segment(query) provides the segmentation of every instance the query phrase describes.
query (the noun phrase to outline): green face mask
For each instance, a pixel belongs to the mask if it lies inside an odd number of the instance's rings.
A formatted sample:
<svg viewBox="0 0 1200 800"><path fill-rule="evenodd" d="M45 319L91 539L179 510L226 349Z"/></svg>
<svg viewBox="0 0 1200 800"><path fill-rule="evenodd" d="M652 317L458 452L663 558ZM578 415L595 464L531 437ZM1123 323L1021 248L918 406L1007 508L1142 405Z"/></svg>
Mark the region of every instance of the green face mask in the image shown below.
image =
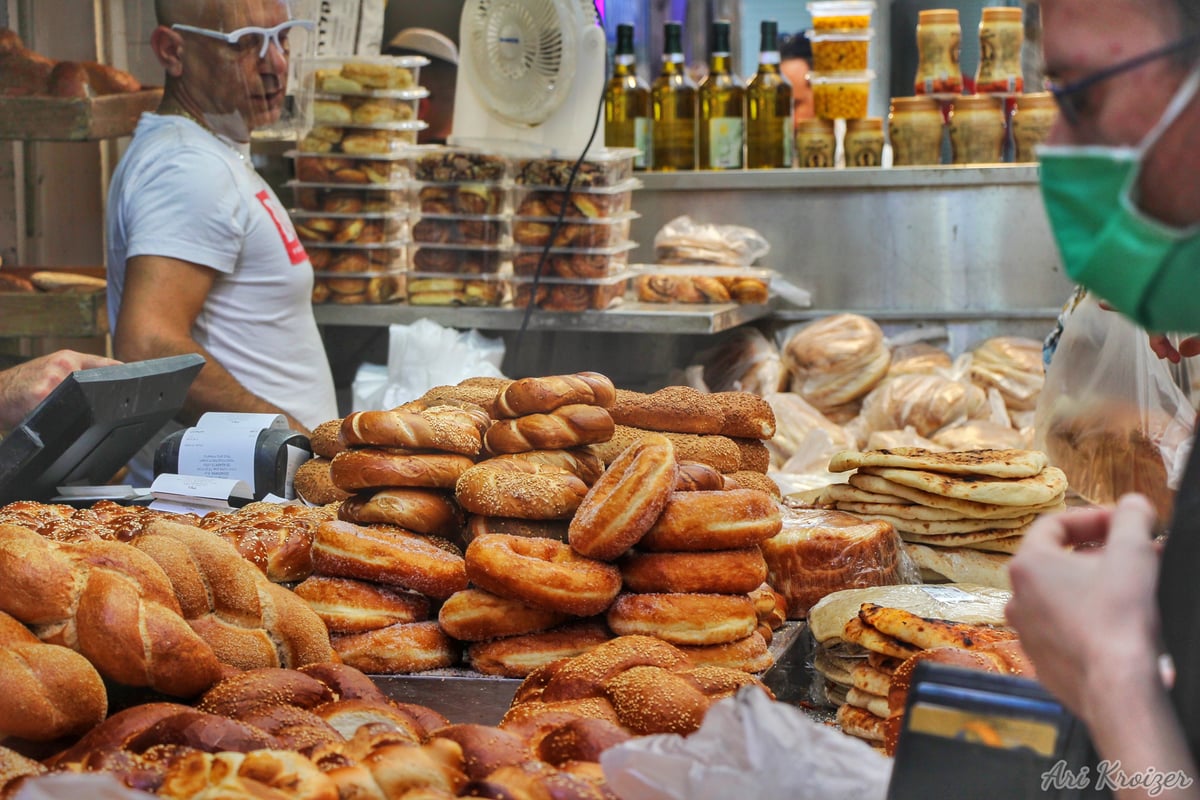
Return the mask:
<svg viewBox="0 0 1200 800"><path fill-rule="evenodd" d="M1040 181L1046 212L1068 277L1090 290L1149 331L1200 332L1200 226L1181 230L1149 217L1138 208L1134 195L1145 154L1200 90L1200 69L1188 76L1158 122L1137 147L1077 146L1044 146L1039 149Z"/></svg>

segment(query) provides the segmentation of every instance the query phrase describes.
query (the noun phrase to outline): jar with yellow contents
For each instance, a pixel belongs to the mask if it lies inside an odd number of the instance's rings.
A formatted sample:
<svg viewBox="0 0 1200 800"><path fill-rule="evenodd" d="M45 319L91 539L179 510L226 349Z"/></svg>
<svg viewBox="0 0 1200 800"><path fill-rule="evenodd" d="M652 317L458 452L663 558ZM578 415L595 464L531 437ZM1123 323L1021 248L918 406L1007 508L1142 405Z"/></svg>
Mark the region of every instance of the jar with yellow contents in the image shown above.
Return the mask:
<svg viewBox="0 0 1200 800"><path fill-rule="evenodd" d="M959 94L962 90L962 78L960 64L961 40L961 29L958 10L954 9L930 9L919 12L916 33L918 49L918 64L914 85L914 94L921 95Z"/></svg>
<svg viewBox="0 0 1200 800"><path fill-rule="evenodd" d="M797 164L800 168L831 168L835 166L836 146L836 134L833 120L816 117L800 121L796 126L795 145Z"/></svg>
<svg viewBox="0 0 1200 800"><path fill-rule="evenodd" d="M934 99L927 97L898 97L892 99L889 114L889 138L892 148L894 166L920 166L940 164L944 131L944 120L940 104Z"/></svg>
<svg viewBox="0 0 1200 800"><path fill-rule="evenodd" d="M814 30L819 33L834 31L864 31L870 28L872 16L876 3L872 0L814 0L806 5L812 19Z"/></svg>
<svg viewBox="0 0 1200 800"><path fill-rule="evenodd" d="M855 119L867 116L870 86L875 76L873 71L868 70L860 72L810 73L810 82L812 87L814 111L816 116L826 119Z"/></svg>
<svg viewBox="0 0 1200 800"><path fill-rule="evenodd" d="M882 165L882 158L885 139L883 122L882 118L847 119L843 143L846 167L878 167Z"/></svg>
<svg viewBox="0 0 1200 800"><path fill-rule="evenodd" d="M970 95L955 98L950 113L949 128L954 164L984 164L999 163L1003 161L1003 150L1007 127L1001 98L984 95Z"/></svg>
<svg viewBox="0 0 1200 800"><path fill-rule="evenodd" d="M1032 162L1036 160L1035 147L1046 140L1057 119L1058 113L1057 103L1049 92L1022 94L1017 99L1011 125L1014 144L1014 160L1018 162Z"/></svg>
<svg viewBox="0 0 1200 800"><path fill-rule="evenodd" d="M1007 94L1018 93L1023 90L1021 55L1024 39L1023 12L1021 8L1005 7L988 7L983 9L979 32L980 57L975 80L975 92L982 94Z"/></svg>

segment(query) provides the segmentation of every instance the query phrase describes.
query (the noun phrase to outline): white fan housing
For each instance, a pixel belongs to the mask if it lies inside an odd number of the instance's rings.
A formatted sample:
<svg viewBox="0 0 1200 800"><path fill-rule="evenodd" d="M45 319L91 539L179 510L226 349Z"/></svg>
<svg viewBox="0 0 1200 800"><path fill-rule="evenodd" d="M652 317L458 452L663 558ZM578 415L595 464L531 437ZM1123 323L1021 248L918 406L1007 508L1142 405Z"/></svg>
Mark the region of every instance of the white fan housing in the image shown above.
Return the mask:
<svg viewBox="0 0 1200 800"><path fill-rule="evenodd" d="M451 145L530 145L563 157L577 157L586 146L604 90L606 43L603 29L599 26L592 0L466 0L460 22L460 51ZM599 127L593 148L603 147L603 126Z"/></svg>

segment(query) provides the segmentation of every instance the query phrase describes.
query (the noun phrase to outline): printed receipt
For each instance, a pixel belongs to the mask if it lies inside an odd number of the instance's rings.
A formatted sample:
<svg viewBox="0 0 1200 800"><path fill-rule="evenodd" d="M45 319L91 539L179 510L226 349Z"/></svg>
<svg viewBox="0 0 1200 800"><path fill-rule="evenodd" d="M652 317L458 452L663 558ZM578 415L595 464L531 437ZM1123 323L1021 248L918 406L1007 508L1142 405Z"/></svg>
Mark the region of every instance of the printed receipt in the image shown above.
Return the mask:
<svg viewBox="0 0 1200 800"><path fill-rule="evenodd" d="M254 464L259 435L266 429L288 429L284 415L266 414L244 414L209 412L202 416L196 426L185 431L179 445L178 474L243 481L255 492Z"/></svg>

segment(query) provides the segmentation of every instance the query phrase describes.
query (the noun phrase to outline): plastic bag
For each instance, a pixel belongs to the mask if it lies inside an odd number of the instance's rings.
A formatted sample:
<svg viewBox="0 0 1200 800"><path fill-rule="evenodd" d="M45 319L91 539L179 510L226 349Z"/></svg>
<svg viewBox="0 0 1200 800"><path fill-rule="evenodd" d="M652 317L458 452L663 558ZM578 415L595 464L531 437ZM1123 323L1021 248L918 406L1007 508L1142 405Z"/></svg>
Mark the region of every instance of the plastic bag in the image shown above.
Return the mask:
<svg viewBox="0 0 1200 800"><path fill-rule="evenodd" d="M1095 503L1109 504L1126 492L1141 492L1151 500L1163 521L1167 520L1190 451L1195 415L1185 393L1173 382L1166 362L1157 358L1149 347L1146 333L1117 313L1101 309L1094 297L1088 296L1069 317L1047 373L1035 415L1036 445L1047 453L1051 463L1063 469L1073 490Z"/></svg>
<svg viewBox="0 0 1200 800"><path fill-rule="evenodd" d="M690 366L687 375L688 385L705 392L746 391L763 396L783 390L786 380L786 373L778 348L758 329L750 327L738 328L721 344L697 354L693 370Z"/></svg>
<svg viewBox="0 0 1200 800"><path fill-rule="evenodd" d="M1043 343L1032 339L1005 336L988 339L978 345L971 354L970 371L972 380L985 389L994 388L999 391L1010 411L1022 411L1034 409L1044 383L1044 368L1042 359Z"/></svg>
<svg viewBox="0 0 1200 800"><path fill-rule="evenodd" d="M505 351L504 341L497 339L490 339L473 330L464 332L444 327L429 320L423 319L409 325L390 325L389 330L388 366L385 373L376 365L363 365L356 377L353 388L353 411L391 408L420 396L435 386L456 384L469 377L504 377L500 369Z"/></svg>
<svg viewBox="0 0 1200 800"><path fill-rule="evenodd" d="M769 252L771 246L760 233L750 227L697 223L685 214L670 221L657 232L654 240L656 264L712 264L726 266L750 266Z"/></svg>

